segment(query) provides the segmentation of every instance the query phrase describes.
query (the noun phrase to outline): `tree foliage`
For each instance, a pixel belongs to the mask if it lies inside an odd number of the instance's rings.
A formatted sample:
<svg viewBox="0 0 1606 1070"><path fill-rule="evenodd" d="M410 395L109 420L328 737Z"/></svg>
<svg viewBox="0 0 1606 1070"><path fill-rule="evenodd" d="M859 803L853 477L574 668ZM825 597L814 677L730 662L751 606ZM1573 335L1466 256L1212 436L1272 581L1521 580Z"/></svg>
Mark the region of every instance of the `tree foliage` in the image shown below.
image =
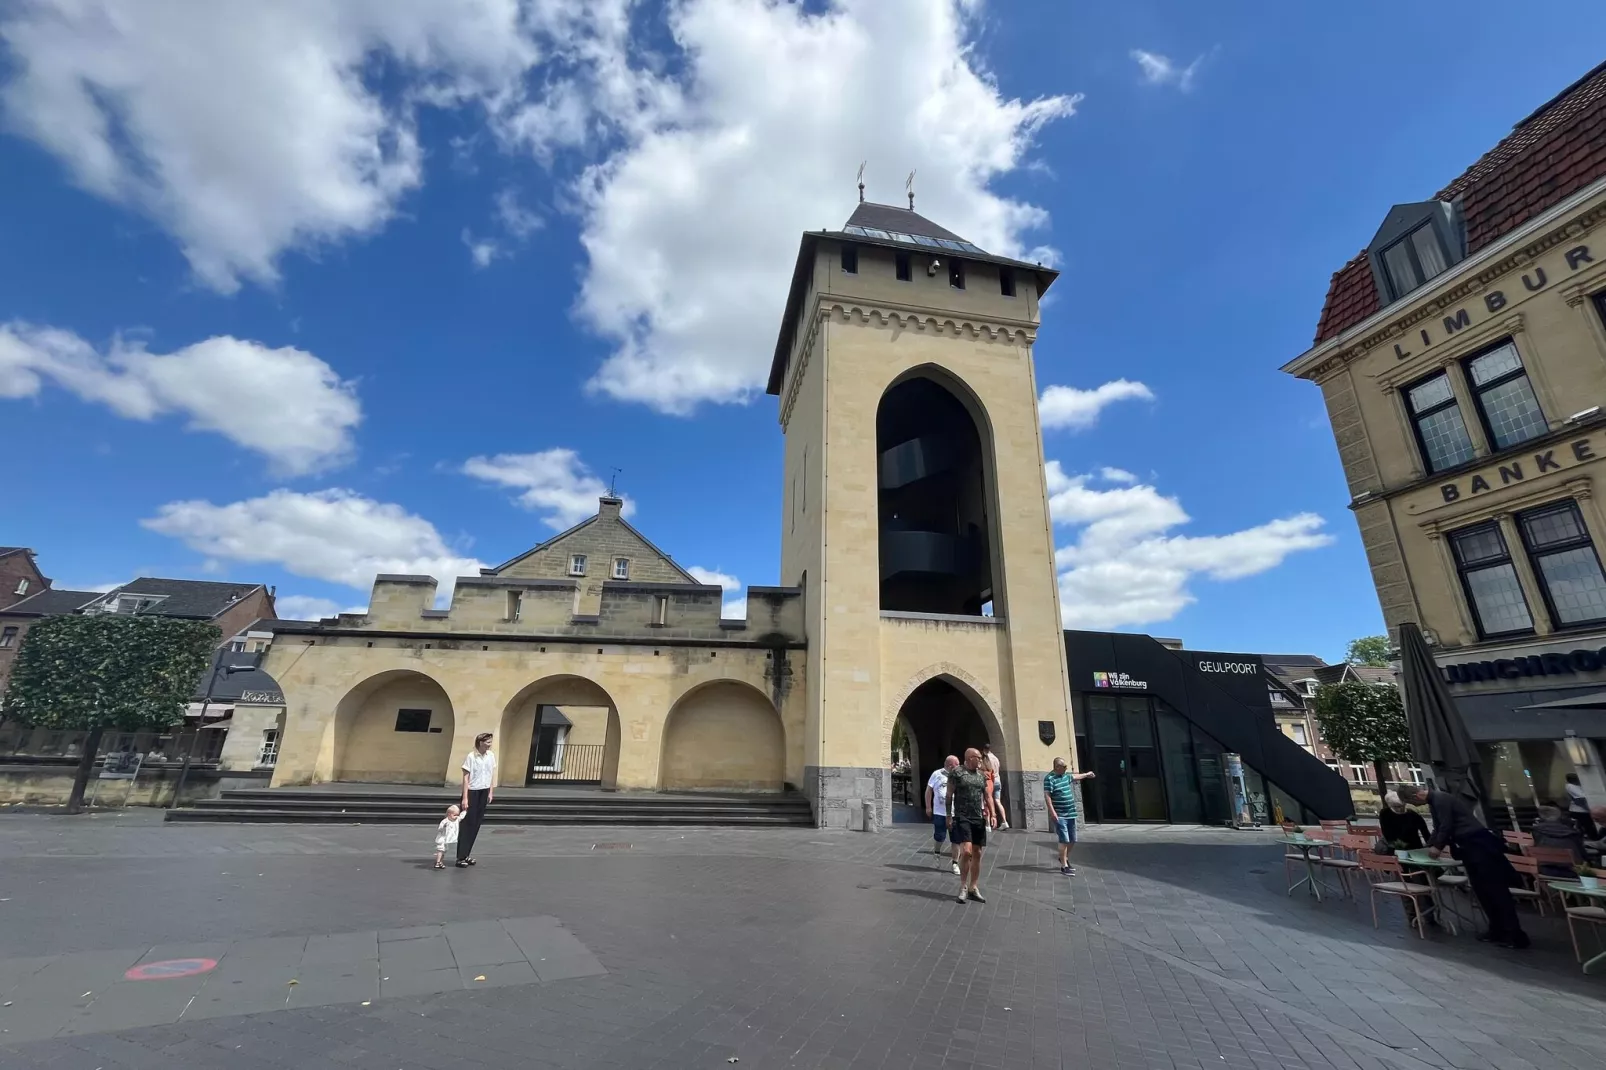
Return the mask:
<svg viewBox="0 0 1606 1070"><path fill-rule="evenodd" d="M180 722L222 634L211 623L170 618L97 614L57 616L43 620L29 628L18 654L0 710L5 719L37 727L87 732L67 809L78 813L104 730L162 729Z"/></svg>
<svg viewBox="0 0 1606 1070"><path fill-rule="evenodd" d="M1323 738L1336 755L1352 763L1373 765L1377 771L1379 791L1385 788L1384 763L1410 760L1410 739L1400 688L1391 684L1375 684L1353 681L1318 687L1315 698L1315 710Z"/></svg>
<svg viewBox="0 0 1606 1070"><path fill-rule="evenodd" d="M5 718L38 727L72 730L113 729L128 731L166 728L180 721L220 638L221 632L210 623L169 618L99 614L58 616L42 620L28 630L17 656L4 701Z"/></svg>
<svg viewBox="0 0 1606 1070"><path fill-rule="evenodd" d="M1375 635L1354 639L1348 644L1345 660L1348 664L1382 667L1388 666L1391 645L1387 635Z"/></svg>

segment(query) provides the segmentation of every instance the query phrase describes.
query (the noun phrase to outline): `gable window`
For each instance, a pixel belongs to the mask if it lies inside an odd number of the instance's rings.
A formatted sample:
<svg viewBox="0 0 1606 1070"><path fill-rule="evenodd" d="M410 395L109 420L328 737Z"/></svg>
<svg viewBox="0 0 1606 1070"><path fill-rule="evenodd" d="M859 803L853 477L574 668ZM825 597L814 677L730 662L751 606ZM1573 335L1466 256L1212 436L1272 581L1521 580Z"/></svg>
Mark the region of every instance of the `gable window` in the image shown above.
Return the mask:
<svg viewBox="0 0 1606 1070"><path fill-rule="evenodd" d="M1533 621L1504 537L1497 522L1489 522L1451 534L1450 540L1459 575L1481 637L1485 638L1533 631Z"/></svg>
<svg viewBox="0 0 1606 1070"><path fill-rule="evenodd" d="M851 245L845 245L841 247L840 256L841 270L847 274L858 274L858 251L856 247Z"/></svg>
<svg viewBox="0 0 1606 1070"><path fill-rule="evenodd" d="M1001 267L999 274L1000 291L1003 297L1016 297L1015 277L1013 270L1007 267Z"/></svg>
<svg viewBox="0 0 1606 1070"><path fill-rule="evenodd" d="M1383 250L1382 260L1393 298L1398 299L1445 271L1448 265L1437 235L1431 223L1424 223Z"/></svg>
<svg viewBox="0 0 1606 1070"><path fill-rule="evenodd" d="M627 580L629 577L629 558L619 557L614 559L613 566L613 578L617 580Z"/></svg>
<svg viewBox="0 0 1606 1070"><path fill-rule="evenodd" d="M431 709L398 709L395 727L395 732L426 733L430 730Z"/></svg>
<svg viewBox="0 0 1606 1070"><path fill-rule="evenodd" d="M1515 345L1508 340L1466 362L1466 368L1480 416L1493 449L1500 450L1513 446L1545 433L1548 428Z"/></svg>
<svg viewBox="0 0 1606 1070"><path fill-rule="evenodd" d="M0 633L0 648L8 648L15 644L18 631L18 627L5 627Z"/></svg>
<svg viewBox="0 0 1606 1070"><path fill-rule="evenodd" d="M1606 575L1576 502L1567 501L1522 513L1516 519L1554 625L1562 627L1606 621Z"/></svg>
<svg viewBox="0 0 1606 1070"><path fill-rule="evenodd" d="M911 281L912 276L910 254L900 252L895 255L895 272L897 280L906 282Z"/></svg>
<svg viewBox="0 0 1606 1070"><path fill-rule="evenodd" d="M569 574L572 576L584 576L586 572L587 556L584 554L573 554L570 559Z"/></svg>
<svg viewBox="0 0 1606 1070"><path fill-rule="evenodd" d="M516 590L506 591L506 621L511 622L517 622L521 619L522 605L522 591Z"/></svg>
<svg viewBox="0 0 1606 1070"><path fill-rule="evenodd" d="M17 595L25 595L30 587L30 581L26 578L19 579L14 593Z"/></svg>
<svg viewBox="0 0 1606 1070"><path fill-rule="evenodd" d="M1406 389L1405 395L1413 426L1425 465L1429 473L1441 471L1472 459L1475 453L1447 373L1442 371Z"/></svg>

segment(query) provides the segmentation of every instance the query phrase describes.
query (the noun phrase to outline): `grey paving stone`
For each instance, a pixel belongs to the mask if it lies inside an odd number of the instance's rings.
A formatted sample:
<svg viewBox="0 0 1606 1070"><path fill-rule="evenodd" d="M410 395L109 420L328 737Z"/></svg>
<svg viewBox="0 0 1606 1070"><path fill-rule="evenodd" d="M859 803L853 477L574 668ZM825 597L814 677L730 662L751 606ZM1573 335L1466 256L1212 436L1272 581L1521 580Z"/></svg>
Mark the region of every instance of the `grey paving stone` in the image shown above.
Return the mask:
<svg viewBox="0 0 1606 1070"><path fill-rule="evenodd" d="M547 978L539 978L534 968L521 957L517 962L460 966L458 971L464 988L469 989L481 987L501 987L534 983Z"/></svg>
<svg viewBox="0 0 1606 1070"><path fill-rule="evenodd" d="M475 922L454 922L442 926L444 935L454 960L459 967L521 962L527 957L499 920Z"/></svg>
<svg viewBox="0 0 1606 1070"><path fill-rule="evenodd" d="M453 967L404 971L396 971L383 976L380 983L380 994L387 998L454 991L463 988L462 977L459 968Z"/></svg>

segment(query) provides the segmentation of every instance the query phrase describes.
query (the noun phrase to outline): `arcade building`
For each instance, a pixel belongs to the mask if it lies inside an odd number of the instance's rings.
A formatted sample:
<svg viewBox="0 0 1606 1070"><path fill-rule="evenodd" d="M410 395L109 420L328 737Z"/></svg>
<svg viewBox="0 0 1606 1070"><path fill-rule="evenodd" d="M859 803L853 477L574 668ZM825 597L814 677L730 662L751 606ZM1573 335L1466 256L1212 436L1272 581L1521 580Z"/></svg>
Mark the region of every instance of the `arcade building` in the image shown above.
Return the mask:
<svg viewBox="0 0 1606 1070"><path fill-rule="evenodd" d="M891 740L898 725L923 773L965 747L990 742L1004 764L1006 804L1017 827L1046 828L1040 781L1058 755L1101 773L1090 813L1111 820L1225 820L1221 754L1235 752L1285 815L1345 817L1351 809L1343 779L1277 730L1258 667L1242 682L1195 664L1244 657L1171 651L1147 637L1064 632L1060 617L1032 350L1052 269L991 254L909 209L861 202L842 228L803 234L768 377L784 440L781 586L749 588L745 621L721 618L722 590L699 583L622 516L619 499L602 498L597 516L476 576L458 577L447 608L438 608L433 576L378 575L367 611L314 622L279 622L262 666L282 690L273 787L341 782L457 784L457 766L479 732L495 732L504 787L567 781L635 791L798 792L820 827L869 828L892 820Z"/></svg>

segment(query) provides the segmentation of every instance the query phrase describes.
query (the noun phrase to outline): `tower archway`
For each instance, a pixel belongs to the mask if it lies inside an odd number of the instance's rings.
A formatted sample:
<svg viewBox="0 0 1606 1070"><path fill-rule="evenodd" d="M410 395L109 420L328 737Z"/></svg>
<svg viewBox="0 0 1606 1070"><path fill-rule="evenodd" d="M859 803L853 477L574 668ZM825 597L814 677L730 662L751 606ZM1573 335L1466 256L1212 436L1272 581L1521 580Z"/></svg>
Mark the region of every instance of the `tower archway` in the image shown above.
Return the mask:
<svg viewBox="0 0 1606 1070"><path fill-rule="evenodd" d="M923 366L905 375L887 389L878 405L876 425L881 610L978 616L993 606L997 566L994 533L996 513L990 429L979 403L962 384L936 366Z"/></svg>
<svg viewBox="0 0 1606 1070"><path fill-rule="evenodd" d="M909 744L911 802L916 809L924 806L924 792L932 773L942 768L949 754L963 759L965 749L990 744L1003 759L1003 739L991 711L965 687L949 677L939 676L927 680L911 691L898 710L894 724L901 724Z"/></svg>

